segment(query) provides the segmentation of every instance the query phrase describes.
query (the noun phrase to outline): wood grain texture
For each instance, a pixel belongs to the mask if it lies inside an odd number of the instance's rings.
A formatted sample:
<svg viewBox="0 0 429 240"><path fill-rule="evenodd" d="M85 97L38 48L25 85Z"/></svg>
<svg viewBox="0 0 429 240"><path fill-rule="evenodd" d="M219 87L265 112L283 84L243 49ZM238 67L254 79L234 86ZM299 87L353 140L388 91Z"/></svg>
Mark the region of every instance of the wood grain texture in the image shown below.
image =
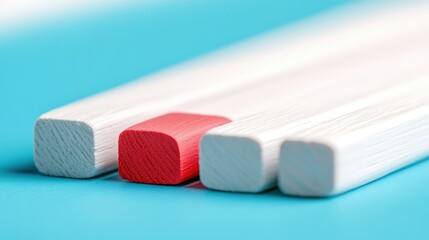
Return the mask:
<svg viewBox="0 0 429 240"><path fill-rule="evenodd" d="M308 69L315 64L320 64L329 59L357 52L369 46L379 45L402 36L414 36L423 29L428 29L429 24L426 20L427 4L410 3L394 5L379 13L379 6L372 9L366 8L363 14L354 13L350 8L313 19L248 42L153 75L136 82L54 110L40 116L35 125L35 164L40 172L48 175L77 178L90 178L117 168L117 139L120 132L132 125L170 111L188 110L179 107L193 101L227 91L234 91L249 83L264 80L275 74L285 76L288 72L300 69Z"/></svg>
<svg viewBox="0 0 429 240"><path fill-rule="evenodd" d="M293 135L282 144L279 171L279 187L283 193L292 195L318 197L330 196L342 193L372 181L403 167L420 160L429 155L429 76L416 81L412 81L400 87L388 90L346 106L333 110L313 119L312 126Z"/></svg>
<svg viewBox="0 0 429 240"><path fill-rule="evenodd" d="M187 112L210 114L236 120L257 112L267 109L274 109L287 105L294 106L301 103L302 98L312 99L306 104L314 104L314 98L322 98L325 103L319 104L326 108L333 107L347 101L405 80L391 74L381 80L368 78L367 75L373 75L375 70L388 72L393 67L401 67L399 71L408 75L427 70L427 65L422 65L420 60L429 56L429 31L416 39L393 41L388 44L363 50L358 54L337 58L312 68L314 72L309 76L300 71L287 75L273 76L260 83L248 84L242 87L239 92L235 91L227 91L192 102L177 108ZM131 147L129 153L136 156L120 159L124 166L130 165L139 171L122 171L125 178L135 182L171 184L179 183L190 178L183 179L170 177L165 171L173 172L170 168L166 167L167 163L171 164L173 169L177 169L175 176L179 176L181 163L194 161L193 165L198 166L199 147L180 147L180 155L177 148L170 147L194 139L199 139L209 126L205 126L203 133L196 124L192 130L192 123L199 118L191 119L181 118L168 115L152 119L140 126L139 137L126 138L139 146L149 146L138 150ZM248 154L245 149L252 149L244 145L237 146L228 142L220 152L228 152L228 156L236 156L238 151L248 161L240 167L240 171L247 171L248 175L255 172L245 170L248 168L261 169L261 163L257 161L258 151L252 150ZM173 129L172 126L187 125L189 129L185 128ZM264 175L260 174L254 176L261 183ZM144 129L146 124L157 126ZM224 171L226 165L217 166ZM361 86L356 86L356 80L360 81ZM223 156L227 162L231 162L227 156ZM210 125L211 129L221 124ZM154 179L154 176L159 176L164 179ZM120 149L125 155L128 150ZM408 60L413 60L405 64L401 63ZM157 148L151 147L149 143L157 146ZM191 159L185 156L196 156ZM194 176L198 175L197 167ZM220 156L217 152L212 156ZM339 94L335 91L344 91ZM412 43L412 48L407 47ZM153 134L154 130L158 134ZM186 134L186 139L182 136ZM245 140L241 140L242 145Z"/></svg>
<svg viewBox="0 0 429 240"><path fill-rule="evenodd" d="M199 170L198 157L199 151L199 143L200 139L205 132L214 127L230 122L230 120L222 117L204 115L173 113L169 113L135 125L127 129L120 134L119 141L119 173L122 178L133 182L157 184L177 184L198 176Z"/></svg>
<svg viewBox="0 0 429 240"><path fill-rule="evenodd" d="M290 135L307 127L307 120L313 116L336 107L349 103L392 86L429 74L429 34L425 36L404 42L402 46L384 45L371 52L361 51L362 57L356 54L352 58L339 60L336 64L332 64L320 71L315 71L297 76L282 87L277 86L277 89L284 89L284 96L279 99L278 104L273 104L268 108L260 113L239 119L231 123L212 129L203 136L200 148L200 177L203 184L208 188L226 191L253 192L261 192L276 185L279 153L281 143ZM271 99L276 96L275 92L264 92L264 87L258 89L261 95ZM308 85L304 90L297 87L307 81ZM267 99L262 101L267 105Z"/></svg>

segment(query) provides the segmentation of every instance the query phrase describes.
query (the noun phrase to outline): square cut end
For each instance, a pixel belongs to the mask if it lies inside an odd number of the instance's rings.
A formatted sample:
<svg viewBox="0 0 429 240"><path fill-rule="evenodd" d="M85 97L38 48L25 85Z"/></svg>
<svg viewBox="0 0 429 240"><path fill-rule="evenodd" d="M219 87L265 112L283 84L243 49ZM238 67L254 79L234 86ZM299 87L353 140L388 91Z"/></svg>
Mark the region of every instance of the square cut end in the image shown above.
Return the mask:
<svg viewBox="0 0 429 240"><path fill-rule="evenodd" d="M261 192L273 186L271 182L267 180L264 174L264 169L262 159L262 149L259 141L250 137L215 134L207 133L201 141L200 174L201 182L208 188L216 190L240 192L248 192L252 193Z"/></svg>
<svg viewBox="0 0 429 240"><path fill-rule="evenodd" d="M227 118L215 116L181 113L169 113L135 125L127 129L120 134L119 141L119 170L120 176L127 180L140 183L161 184L178 184L190 179L198 176L199 172L199 141L203 134L212 128L231 122Z"/></svg>
<svg viewBox="0 0 429 240"><path fill-rule="evenodd" d="M279 168L279 180L278 182L280 190L285 194L306 197L323 197L335 195L335 149L328 144L319 142L294 140L289 140L282 143L281 150Z"/></svg>
<svg viewBox="0 0 429 240"><path fill-rule="evenodd" d="M96 168L94 150L94 137L93 130L90 126L83 122L75 121L61 120L45 118L39 118L36 122L34 128L34 158L35 164L39 172L46 175L73 178L90 178L99 174Z"/></svg>

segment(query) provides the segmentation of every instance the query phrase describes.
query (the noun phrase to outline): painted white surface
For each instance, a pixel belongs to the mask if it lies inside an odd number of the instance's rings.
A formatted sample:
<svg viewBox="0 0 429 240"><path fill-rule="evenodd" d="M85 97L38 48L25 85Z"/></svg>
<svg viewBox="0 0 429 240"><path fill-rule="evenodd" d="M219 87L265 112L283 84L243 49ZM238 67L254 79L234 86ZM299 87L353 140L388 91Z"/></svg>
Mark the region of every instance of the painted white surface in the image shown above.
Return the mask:
<svg viewBox="0 0 429 240"><path fill-rule="evenodd" d="M201 110L192 103L206 97L218 100L228 91L239 92L248 84L265 85L265 80L274 78L273 82L283 81L284 77L295 71L312 71L311 65L325 66L327 59L336 58L340 59L359 55L362 49L371 49L371 46L383 46L394 39L395 43L411 38L421 35L422 31L429 29L429 22L425 21L429 3L423 4L402 4L386 7L381 11L375 11L383 6L378 6L371 10L367 5L360 10L369 9L355 14L349 9L301 23L291 27L176 67L127 85L63 107L44 114L35 123L35 163L40 172L50 175L78 178L88 178L115 169L117 165L117 138L120 132L131 125L170 111ZM243 110L236 118L248 113ZM234 115L234 111L224 113ZM285 86L287 83L275 83ZM255 95L246 97L255 99ZM247 107L248 112L255 111ZM311 84L312 89L318 86Z"/></svg>
<svg viewBox="0 0 429 240"><path fill-rule="evenodd" d="M372 181L419 160L429 155L429 77L425 77L396 88L383 91L375 95L321 115L309 122L309 127L291 136L282 144L279 168L279 187L284 194L315 197L329 196L342 193Z"/></svg>
<svg viewBox="0 0 429 240"><path fill-rule="evenodd" d="M250 192L260 192L268 189L276 185L278 160L280 145L286 138L307 127L308 119L323 112L385 89L417 77L429 75L429 32L413 39L408 39L395 44L391 43L364 50L357 54L327 62L317 68L314 65L311 71L298 72L294 74L278 76L279 81L271 80L264 85L257 86L250 89L242 88L241 93L237 93L232 97L223 97L204 104L198 112L216 113L231 117L236 121L213 129L204 135L200 144L200 179L205 186L212 189L227 191ZM254 112L263 111L255 115L251 115L252 109ZM247 114L250 116L239 119Z"/></svg>

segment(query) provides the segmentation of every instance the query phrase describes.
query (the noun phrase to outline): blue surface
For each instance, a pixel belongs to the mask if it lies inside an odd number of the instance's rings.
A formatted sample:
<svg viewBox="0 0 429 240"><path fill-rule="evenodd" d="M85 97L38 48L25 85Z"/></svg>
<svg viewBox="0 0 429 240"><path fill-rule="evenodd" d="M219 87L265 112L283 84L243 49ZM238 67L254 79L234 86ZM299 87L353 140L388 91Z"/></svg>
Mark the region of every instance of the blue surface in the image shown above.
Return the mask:
<svg viewBox="0 0 429 240"><path fill-rule="evenodd" d="M38 174L33 164L32 149L32 129L35 118L41 113L69 102L112 87L149 73L290 22L347 1L343 0L265 1L193 1L170 1L126 9L114 13L98 15L52 25L0 39L0 135L0 239L43 239L117 238L160 239L164 238L217 239L332 239L399 238L426 239L429 234L429 177L429 161L423 162L339 197L324 199L303 199L284 197L275 190L261 194L233 194L206 190L196 183L188 183L176 187L135 184L124 182L114 173L89 180L76 180L48 177Z"/></svg>

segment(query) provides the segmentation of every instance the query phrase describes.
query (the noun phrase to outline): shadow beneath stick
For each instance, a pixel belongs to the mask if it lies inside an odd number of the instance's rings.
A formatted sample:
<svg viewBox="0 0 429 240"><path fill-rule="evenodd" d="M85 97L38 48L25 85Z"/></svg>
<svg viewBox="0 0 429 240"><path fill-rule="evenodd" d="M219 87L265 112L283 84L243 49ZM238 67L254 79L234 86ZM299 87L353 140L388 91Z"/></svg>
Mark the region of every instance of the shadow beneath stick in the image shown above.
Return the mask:
<svg viewBox="0 0 429 240"><path fill-rule="evenodd" d="M253 196L271 196L276 197L285 198L286 196L280 193L280 192L277 188L273 188L258 194L250 193L228 192L219 191L207 189L201 182L199 178L197 177L176 185L162 185L150 184L130 182L126 180L122 179L117 171L115 171L99 177L101 180L117 182L122 182L128 184L143 185L150 185L159 187L170 188L184 188L196 190L202 190L209 191L213 193L228 194L235 194Z"/></svg>
<svg viewBox="0 0 429 240"><path fill-rule="evenodd" d="M17 175L33 175L41 176L34 164L32 157L30 159L20 160L15 162L22 162L22 163L9 166L4 169L3 170L7 173Z"/></svg>
<svg viewBox="0 0 429 240"><path fill-rule="evenodd" d="M201 190L206 189L199 180L199 178L197 177L176 185L164 185L148 184L151 185L161 186L168 187L183 187L193 189L199 189ZM132 184L145 184L143 183L137 183L129 182L126 180L122 179L117 171L114 172L110 173L109 173L100 177L100 179L107 181L122 182L124 182Z"/></svg>
<svg viewBox="0 0 429 240"><path fill-rule="evenodd" d="M124 180L120 177L118 172L116 171L113 172L109 173L102 176L100 176L100 179L107 181L124 182L126 181Z"/></svg>
<svg viewBox="0 0 429 240"><path fill-rule="evenodd" d="M189 180L183 183L176 185L157 185L158 187L175 188L185 188L189 189L216 192L223 194L236 194L254 196L269 196L279 198L290 199L295 197L287 196L283 195L277 188L273 188L258 194L239 193L233 192L222 192L210 190L205 187L197 177ZM42 177L52 177L40 174L34 164L32 155L28 157L22 158L11 161L12 164L2 169L6 173L14 175L22 175ZM120 177L118 171L114 171L89 179L84 180L98 180L129 184L142 184L129 182L125 180ZM305 198L309 200L314 198ZM408 167L416 165L414 164Z"/></svg>

